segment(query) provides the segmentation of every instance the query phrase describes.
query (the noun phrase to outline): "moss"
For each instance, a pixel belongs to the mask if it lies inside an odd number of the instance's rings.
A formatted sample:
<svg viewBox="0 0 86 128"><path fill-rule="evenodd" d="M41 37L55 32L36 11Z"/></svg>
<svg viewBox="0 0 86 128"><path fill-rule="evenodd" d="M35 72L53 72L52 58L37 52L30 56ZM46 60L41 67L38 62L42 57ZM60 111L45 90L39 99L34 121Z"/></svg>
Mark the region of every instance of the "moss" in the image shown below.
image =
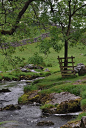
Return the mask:
<svg viewBox="0 0 86 128"><path fill-rule="evenodd" d="M48 100L44 103L47 104L51 101L49 100Z"/></svg>
<svg viewBox="0 0 86 128"><path fill-rule="evenodd" d="M78 121L72 120L74 121L70 121L66 124L60 127L61 128L74 128L72 127L76 128L79 128L79 126L77 126L77 124L80 125L80 121Z"/></svg>
<svg viewBox="0 0 86 128"><path fill-rule="evenodd" d="M39 102L39 100L40 96L38 95L35 96L30 99L29 100L29 101L34 102Z"/></svg>
<svg viewBox="0 0 86 128"><path fill-rule="evenodd" d="M8 105L5 107L1 109L3 110L12 110L21 109L21 107L20 106L11 104L12 105Z"/></svg>
<svg viewBox="0 0 86 128"><path fill-rule="evenodd" d="M40 107L42 109L43 113L55 114L56 112L56 107L54 105L50 104L45 104Z"/></svg>
<svg viewBox="0 0 86 128"><path fill-rule="evenodd" d="M72 100L68 102L69 101L62 102L61 104L57 105L57 113L62 113L75 112L80 110L81 108L80 107L80 103L81 99L79 99L81 98L77 99L74 101Z"/></svg>
<svg viewBox="0 0 86 128"><path fill-rule="evenodd" d="M23 94L20 98L19 96L18 103L20 104L24 104L28 102L28 94L26 93L27 94Z"/></svg>
<svg viewBox="0 0 86 128"><path fill-rule="evenodd" d="M43 109L47 109L55 107L54 105L50 104L45 104L39 108Z"/></svg>
<svg viewBox="0 0 86 128"><path fill-rule="evenodd" d="M45 101L50 101L51 99L49 94L43 93L38 94L40 95L40 100L41 104L45 104L47 102Z"/></svg>
<svg viewBox="0 0 86 128"><path fill-rule="evenodd" d="M80 104L81 98L77 99L75 101L71 100L68 104L68 110L66 111L70 112L72 112L75 111L73 112L80 110Z"/></svg>

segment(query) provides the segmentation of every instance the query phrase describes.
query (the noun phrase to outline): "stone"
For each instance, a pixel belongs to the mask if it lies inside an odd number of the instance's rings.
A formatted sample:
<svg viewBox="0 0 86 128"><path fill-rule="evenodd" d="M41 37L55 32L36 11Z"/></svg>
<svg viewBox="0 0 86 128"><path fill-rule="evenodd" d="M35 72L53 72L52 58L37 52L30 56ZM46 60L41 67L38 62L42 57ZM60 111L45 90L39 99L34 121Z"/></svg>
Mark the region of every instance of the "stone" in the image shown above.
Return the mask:
<svg viewBox="0 0 86 128"><path fill-rule="evenodd" d="M80 128L80 121L76 121L74 122L69 122L66 124L60 127L61 128ZM81 128L83 128L82 126Z"/></svg>
<svg viewBox="0 0 86 128"><path fill-rule="evenodd" d="M43 125L47 126L50 126L55 124L51 121L41 121L37 123L37 126L45 126Z"/></svg>
<svg viewBox="0 0 86 128"><path fill-rule="evenodd" d="M1 91L0 89L0 93L5 92L3 93L8 92L12 92L8 89L2 89Z"/></svg>
<svg viewBox="0 0 86 128"><path fill-rule="evenodd" d="M46 72L50 72L50 71L47 67L44 71Z"/></svg>
<svg viewBox="0 0 86 128"><path fill-rule="evenodd" d="M84 116L81 118L81 122L80 127L82 128L86 128L86 116Z"/></svg>
<svg viewBox="0 0 86 128"><path fill-rule="evenodd" d="M75 73L78 73L79 76L86 74L86 68L84 64L82 63L78 63L76 67L74 69Z"/></svg>
<svg viewBox="0 0 86 128"><path fill-rule="evenodd" d="M1 109L4 110L15 110L20 109L22 108L18 105L16 105L10 104L12 105L8 105Z"/></svg>
<svg viewBox="0 0 86 128"><path fill-rule="evenodd" d="M35 73L41 73L39 72L38 72L33 69L29 71Z"/></svg>
<svg viewBox="0 0 86 128"><path fill-rule="evenodd" d="M23 72L27 72L29 71L25 68L21 68L21 71Z"/></svg>
<svg viewBox="0 0 86 128"><path fill-rule="evenodd" d="M39 69L43 70L44 68L45 67L35 65L33 64L29 64L25 66L24 67L24 68L33 69Z"/></svg>
<svg viewBox="0 0 86 128"><path fill-rule="evenodd" d="M29 64L23 67L27 68L32 69L34 68L34 64Z"/></svg>
<svg viewBox="0 0 86 128"><path fill-rule="evenodd" d="M80 121L71 122L71 121L64 125L59 128L86 128L86 116L84 116L80 119L82 120Z"/></svg>
<svg viewBox="0 0 86 128"><path fill-rule="evenodd" d="M80 111L81 110L80 105L81 98L79 96L75 96L75 95L68 92L63 92L59 93L51 93L49 97L50 97L50 100L48 100L48 103L46 102L48 104L54 105L53 106L53 108L43 108L43 112L46 113L55 113L53 114L58 113L59 114L73 112Z"/></svg>

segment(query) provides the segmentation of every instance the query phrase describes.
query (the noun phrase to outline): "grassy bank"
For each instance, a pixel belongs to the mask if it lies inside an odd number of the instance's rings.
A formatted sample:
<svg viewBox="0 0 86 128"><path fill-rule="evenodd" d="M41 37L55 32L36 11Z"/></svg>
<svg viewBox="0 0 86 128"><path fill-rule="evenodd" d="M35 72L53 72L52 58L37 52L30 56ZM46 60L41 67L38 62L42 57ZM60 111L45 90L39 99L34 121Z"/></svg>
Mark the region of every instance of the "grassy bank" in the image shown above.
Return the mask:
<svg viewBox="0 0 86 128"><path fill-rule="evenodd" d="M40 69L40 74L30 73L24 73L19 70L16 71L18 72L13 71L9 72L6 72L6 69L5 71L2 64L4 60L5 65L8 67L8 71L13 69L13 67L9 64L8 64L6 59L3 55L2 57L2 52L0 52L1 53L0 56L1 59L0 64L0 70L4 72L0 73L0 80L8 78L6 79L11 80L15 80L26 79L30 78L34 76L36 77L41 76L46 76L45 79L41 80L38 80L32 83L32 84L30 87L29 85L24 88L25 93L29 92L27 91L37 90L41 89L40 93L47 93L47 94L55 92L57 93L64 92L64 91L72 93L81 97L82 97L81 103L81 107L84 111L86 107L86 79L86 75L82 76L78 76L78 74L77 73L76 77L62 78L60 71L60 70L57 58L58 56L63 57L64 55L64 49L62 49L59 53L55 52L51 47L50 52L51 53L47 56L39 52L39 48L37 47L39 44L39 42L31 44L29 44L26 45L22 48L24 48L24 51L21 52L20 50L22 47L18 47L17 46L16 51L13 57L18 56L20 57L18 58L24 58L22 62L17 64L16 65L17 68L21 66L23 66L29 63L28 60L31 57L33 57L34 53L38 52L38 55L42 57L44 63L40 66L44 66L44 70L42 72ZM74 62L75 60L75 65L79 64L77 63L82 63L86 65L86 47L83 48L85 49L79 49L80 45L77 47L69 47L69 52L68 56L73 56L75 57ZM50 71L51 72L44 72L44 71L47 67ZM75 81L82 80L84 81L79 82L81 83ZM85 111L84 113L86 114Z"/></svg>
<svg viewBox="0 0 86 128"><path fill-rule="evenodd" d="M53 66L48 69L57 71L61 70L59 68L59 66L57 58L58 56L63 57L64 55L64 48L62 48L62 50L58 53L54 51L55 50L51 48L50 50L50 54L49 52L48 56L45 55L39 52L39 47L37 47L40 43L41 42L36 42L38 43L28 44L22 47L21 46L16 48L15 52L16 51L13 55L13 57L17 56L21 58L23 58L23 60L20 65L23 65L29 62L28 61L29 57L32 57L34 54L35 53L37 52L39 55L43 57L44 62L48 68L49 65L51 65ZM68 54L69 58L70 56L74 56L75 57L74 62L75 60L75 65L77 65L77 63L82 63L86 65L86 47L83 48L85 49L78 49L83 46L77 45L77 46L71 47L69 47ZM9 67L10 62L8 65L7 60L5 55L4 57L1 49L0 52L0 70L4 70L3 67L3 61L8 67L8 69L12 68L11 64Z"/></svg>

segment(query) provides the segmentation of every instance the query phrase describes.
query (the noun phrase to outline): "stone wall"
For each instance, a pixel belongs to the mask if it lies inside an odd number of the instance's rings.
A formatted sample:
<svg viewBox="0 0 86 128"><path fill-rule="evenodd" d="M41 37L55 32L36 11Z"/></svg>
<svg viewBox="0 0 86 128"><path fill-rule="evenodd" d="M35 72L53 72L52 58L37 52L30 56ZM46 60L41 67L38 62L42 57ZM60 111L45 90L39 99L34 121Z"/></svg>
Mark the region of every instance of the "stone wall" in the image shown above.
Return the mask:
<svg viewBox="0 0 86 128"><path fill-rule="evenodd" d="M11 44L11 46L16 47L28 44L29 42L29 44L34 43L40 41L40 39L43 40L45 38L50 36L50 34L49 33L45 33L40 36L35 38L29 39L25 39L18 42L10 42L10 44L6 43L4 43L0 44L0 48L8 48Z"/></svg>

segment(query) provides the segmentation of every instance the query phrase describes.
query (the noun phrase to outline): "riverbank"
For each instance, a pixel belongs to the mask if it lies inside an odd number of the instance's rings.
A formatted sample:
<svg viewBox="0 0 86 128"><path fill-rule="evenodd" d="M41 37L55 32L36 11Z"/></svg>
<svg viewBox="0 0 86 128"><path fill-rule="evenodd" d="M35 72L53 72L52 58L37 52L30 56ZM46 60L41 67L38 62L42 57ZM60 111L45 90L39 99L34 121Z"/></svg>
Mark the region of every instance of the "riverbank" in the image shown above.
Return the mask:
<svg viewBox="0 0 86 128"><path fill-rule="evenodd" d="M52 115L53 118L53 113L54 114L58 114L61 113L66 114L70 112L72 113L73 112L82 111L83 114L80 113L81 116L75 120L75 122L81 120L82 116L86 115L85 109L85 105L84 103L84 107L82 103L85 98L86 79L86 76L78 76L66 78L62 78L60 72L57 71L53 72L51 72L48 68L45 72L45 67L43 70L43 68L39 70L40 72L38 73L37 69L31 69L35 71L35 77L26 77L28 73L29 68L28 70L27 68L27 73L25 69L20 72L24 74L24 77L22 77L21 81L25 83L22 89L22 92L24 89L24 92L20 93L22 94L16 98L16 104L18 104L20 106L26 105L30 106L32 103L32 107L34 104L35 106L39 104L39 109L41 108L42 115L43 114L45 114ZM6 103L9 99L9 93L13 95L12 93L12 92L7 92L5 96L7 100ZM40 123L41 121L45 121L44 119L43 117L43 120L39 120L39 118L35 123L36 126L38 122ZM8 111L7 113L11 112L9 108L9 112L5 107L1 113L4 113L4 111ZM14 87L13 92L14 92L18 91L14 83ZM15 103L13 99L11 104L11 102L9 102L9 105ZM15 111L21 111L21 109L19 110L16 109L12 111L14 112ZM46 126L47 123L45 122L45 124L42 122L43 128L44 124ZM34 72L29 72L33 75L31 76L34 76ZM21 83L20 86L18 90L21 89L22 85ZM61 124L63 125L66 123L67 123L68 120L66 120L66 122ZM14 128L18 127L19 128L21 126L14 126ZM70 98L72 97L72 99L69 100L69 96ZM10 87L9 83L7 87ZM10 125L12 125L9 123L5 123ZM9 121L5 119L4 121ZM52 125L53 121L52 120L52 123L50 122ZM63 121L63 117L62 115L62 119ZM4 80L1 81L4 82ZM71 115L68 116L71 117ZM55 122L54 122L55 124L57 123ZM34 127L35 126L31 127L34 128ZM12 73L11 71L10 74ZM27 78L26 80L24 79ZM1 90L3 91L2 88ZM2 100L4 99L3 97ZM3 120L2 118L1 121ZM7 97L8 95L8 99ZM15 96L11 96L13 97ZM6 106L6 104L4 105ZM64 111L63 109L64 107ZM32 109L31 111L33 111ZM38 125L37 127L39 127ZM39 79L40 78L42 79ZM11 79L10 80L11 82ZM17 80L18 82L18 79ZM4 85L3 86L4 88ZM74 100L73 98L74 97ZM58 119L59 121L59 118ZM61 119L60 120L61 122Z"/></svg>
<svg viewBox="0 0 86 128"><path fill-rule="evenodd" d="M23 104L38 103L41 105L42 112L45 113L51 114L64 113L73 112L82 111L82 113L83 113L81 117L76 119L75 121L76 123L76 120L80 121L82 116L85 115L86 115L85 108L85 103L83 106L83 102L85 98L84 93L86 86L86 76L78 76L66 78L62 78L60 75L60 72L54 72L44 78L45 79L37 80L35 81L25 87L24 88L24 95L21 96L18 100L19 104ZM65 98L66 99L61 102L61 98L63 99L64 96ZM56 95L57 95L58 101L57 103ZM51 97L52 94L53 100ZM60 95L60 99L58 98ZM70 95L71 99L69 97ZM49 70L48 72L50 72ZM73 98L74 96L74 100ZM60 104L59 102L60 100Z"/></svg>
<svg viewBox="0 0 86 128"><path fill-rule="evenodd" d="M74 77L64 78L63 79L59 70L59 66L57 62L57 56L59 55L51 49L51 52L53 51L53 55L52 53L50 53L47 59L41 54L44 58L44 60L46 60L44 68L42 64L39 69L39 66L36 65L38 68L35 67L31 69L29 69L26 67L24 67L26 63L27 65L28 63L27 59L21 66L20 68L16 68L15 70L10 70L3 72L1 70L0 75L0 81L3 82L6 80L8 81L12 81L12 80L16 81L25 80L27 84L24 88L24 93L23 95L18 97L18 99L17 99L20 106L22 105L26 105L26 104L30 105L31 103L36 105L37 104L39 103L41 107L41 110L44 114L47 113L51 112L51 114L57 114L57 107L58 109L58 113L61 110L61 114L67 112L65 113L70 112L69 110L71 110L72 113L74 109L75 113L78 109L78 111L83 111L83 114L77 119L75 119L80 121L82 116L86 115L85 109L86 107L86 75L82 76L75 75L77 76ZM52 104L50 95L54 94L53 95L52 101L56 99L55 98L54 96L61 94L64 93L69 95L67 96L72 95L73 95L77 98L76 101L72 100L70 102L68 101L65 102L65 104L63 104L63 107L67 108L66 111L63 112L63 108L62 111L60 108L61 107L57 101L57 98L55 104ZM17 53L23 57L23 55L28 59L29 56L28 55L32 56L34 50L35 53L38 50L34 48L38 46L34 42L33 46L32 44L29 44L28 46L30 50L26 50L24 54L20 54L19 52ZM81 52L76 55L74 54L74 55L76 58L76 64L78 60L79 61L82 62L82 59L85 63L85 55L84 57L85 52L85 50L83 55L79 54L82 52L80 51ZM69 51L74 52L70 54L77 53L76 52L76 48L72 50ZM61 57L63 53L61 51L60 55ZM44 79L37 79L35 78L39 78L40 77ZM76 107L76 103L77 105L79 107ZM64 98L66 96L64 95L63 95ZM81 57L81 59L77 59ZM35 81L32 79L36 79ZM33 95L33 96L31 95L32 93ZM60 96L61 97L63 96L62 95ZM30 53L27 52L29 51ZM34 56L33 57L34 59ZM43 100L40 100L41 99Z"/></svg>
<svg viewBox="0 0 86 128"><path fill-rule="evenodd" d="M0 127L7 128L29 128L27 127L34 128L48 128L52 127L57 128L58 126L58 128L62 125L66 123L75 117L76 113L72 115L59 115L47 114L43 114L42 110L40 108L40 104L36 104L36 102L35 102L31 104L24 104L22 105L18 104L18 98L24 93L22 89L28 85L27 80L22 80L20 81L4 81L0 83L0 89L2 92L0 90L0 108L2 107L4 109L0 109ZM42 126L39 125L42 123ZM34 79L33 81L35 82ZM29 81L30 83L30 80ZM32 83L32 80L31 81ZM15 107L16 106L18 107Z"/></svg>

